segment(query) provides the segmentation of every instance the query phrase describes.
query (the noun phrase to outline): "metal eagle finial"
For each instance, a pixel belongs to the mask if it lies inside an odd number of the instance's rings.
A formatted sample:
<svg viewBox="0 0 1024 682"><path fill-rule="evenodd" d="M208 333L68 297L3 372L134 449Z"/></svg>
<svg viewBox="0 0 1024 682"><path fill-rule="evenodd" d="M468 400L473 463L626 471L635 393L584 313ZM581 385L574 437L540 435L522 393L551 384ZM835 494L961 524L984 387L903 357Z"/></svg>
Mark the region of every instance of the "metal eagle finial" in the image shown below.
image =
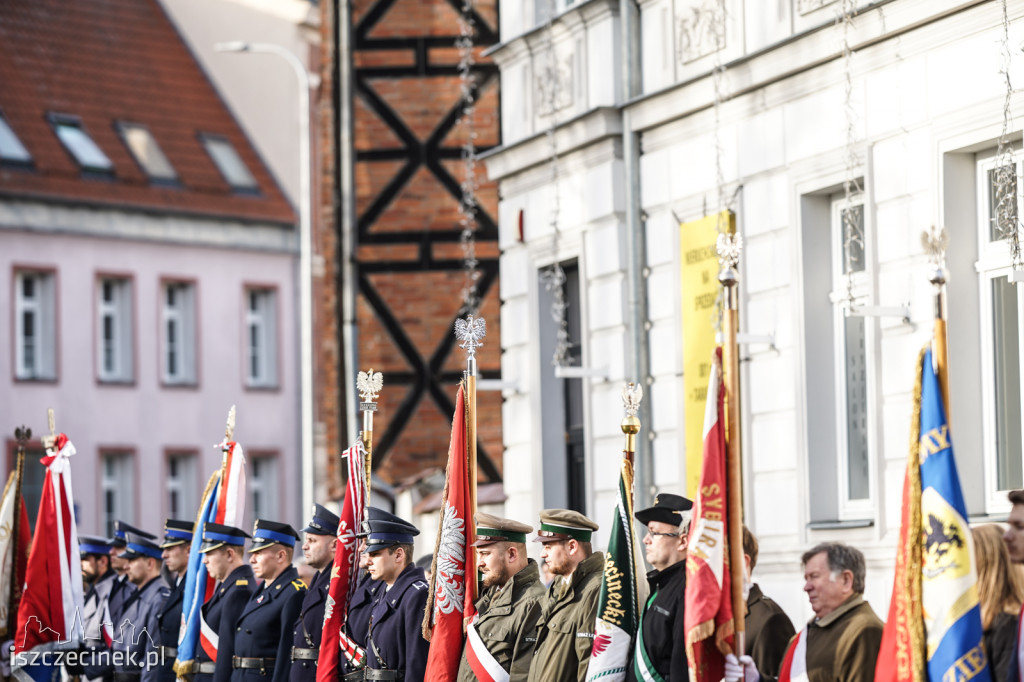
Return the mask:
<svg viewBox="0 0 1024 682"><path fill-rule="evenodd" d="M945 228L938 228L933 225L930 229L922 232L921 237L922 245L932 267L932 272L929 278L932 283L938 285L944 284L946 280L945 263L945 258L949 243L949 237Z"/></svg>
<svg viewBox="0 0 1024 682"><path fill-rule="evenodd" d="M622 398L626 413L629 417L636 417L644 394L642 386L633 382L629 382L622 390Z"/></svg>
<svg viewBox="0 0 1024 682"><path fill-rule="evenodd" d="M225 441L232 441L236 423L236 406L232 405L227 416L225 432Z"/></svg>
<svg viewBox="0 0 1024 682"><path fill-rule="evenodd" d="M474 358L476 353L477 348L483 345L482 341L486 334L486 323L484 318L469 315L464 319L460 318L455 320L455 334L460 343L460 348L466 349L467 354L470 358Z"/></svg>
<svg viewBox="0 0 1024 682"><path fill-rule="evenodd" d="M720 233L717 238L716 249L720 264L723 269L735 269L738 265L743 246L743 238L738 234Z"/></svg>
<svg viewBox="0 0 1024 682"><path fill-rule="evenodd" d="M363 402L366 403L375 403L382 389L383 383L383 377L381 372L376 372L371 368L367 371L359 371L357 377L357 389Z"/></svg>

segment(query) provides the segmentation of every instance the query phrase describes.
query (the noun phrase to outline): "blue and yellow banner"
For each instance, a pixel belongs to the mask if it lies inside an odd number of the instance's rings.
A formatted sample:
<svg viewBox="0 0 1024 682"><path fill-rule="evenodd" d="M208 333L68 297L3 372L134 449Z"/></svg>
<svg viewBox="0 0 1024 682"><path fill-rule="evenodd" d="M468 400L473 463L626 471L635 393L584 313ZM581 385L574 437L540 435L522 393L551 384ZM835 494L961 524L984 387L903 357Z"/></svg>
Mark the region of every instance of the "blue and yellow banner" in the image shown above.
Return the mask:
<svg viewBox="0 0 1024 682"><path fill-rule="evenodd" d="M921 356L920 411L918 450L921 478L922 598L926 640L927 676L932 682L958 681L990 682L990 674L982 642L982 628L972 538L954 456L943 396L931 349L927 349Z"/></svg>

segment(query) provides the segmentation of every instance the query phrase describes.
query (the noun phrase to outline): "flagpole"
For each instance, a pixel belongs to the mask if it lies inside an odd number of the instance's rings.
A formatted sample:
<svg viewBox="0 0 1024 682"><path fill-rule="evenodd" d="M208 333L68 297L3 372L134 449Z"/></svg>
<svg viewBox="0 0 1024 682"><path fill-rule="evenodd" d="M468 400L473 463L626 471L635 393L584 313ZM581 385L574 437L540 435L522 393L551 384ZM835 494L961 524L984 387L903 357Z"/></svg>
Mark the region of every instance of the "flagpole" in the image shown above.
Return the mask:
<svg viewBox="0 0 1024 682"><path fill-rule="evenodd" d="M486 323L484 318L469 314L465 320L457 319L455 325L455 334L467 356L467 367L464 373L466 387L465 414L466 426L466 441L468 464L470 514L466 521L467 525L475 523L475 515L477 508L477 387L478 367L476 357L476 349L482 345L482 341L486 334ZM476 548L471 548L467 560L467 572L476 568ZM476 600L477 583L474 579L471 586L473 591L472 600Z"/></svg>
<svg viewBox="0 0 1024 682"><path fill-rule="evenodd" d="M626 414L619 425L625 437L625 443L623 457L629 464L630 481L627 491L628 499L628 510L631 515L635 502L634 493L635 483L634 472L637 435L641 428L641 420L636 416L644 394L642 386L630 381L621 393ZM640 581L636 580L634 586L635 597L640 604ZM629 539L631 554L633 554L635 539L632 530ZM632 526L632 519L628 520Z"/></svg>
<svg viewBox="0 0 1024 682"><path fill-rule="evenodd" d="M738 348L737 342L739 297L737 269L743 241L735 232L734 214L729 213L728 232L719 233L717 248L721 269L719 279L724 288L725 306L723 313L723 377L726 394L728 517L728 538L731 584L731 591L735 638L735 652L738 657L745 653L745 620L746 606L743 594L743 585L745 580L742 541L743 505L741 465L740 386Z"/></svg>
<svg viewBox="0 0 1024 682"><path fill-rule="evenodd" d="M14 574L11 584L9 604L8 631L14 631L10 626L11 611L13 611L16 622L17 614L15 607L20 599L20 594L22 586L17 579L18 561L17 561L20 543L22 492L24 473L25 445L32 437L32 430L24 425L15 429L15 437L17 444L15 464L13 524L11 533L12 549L12 570Z"/></svg>
<svg viewBox="0 0 1024 682"><path fill-rule="evenodd" d="M372 366L367 372L360 371L357 376L357 389L361 398L360 406L363 416L363 428L361 432L362 441L365 452L365 472L366 498L367 502L364 506L364 517L367 513L366 509L370 506L372 487L371 479L372 473L372 455L374 414L377 410L377 400L383 385L382 372L374 372Z"/></svg>
<svg viewBox="0 0 1024 682"><path fill-rule="evenodd" d="M934 306L933 355L948 424L951 424L951 409L949 393L947 335L946 321L947 307L945 288L947 277L944 265L946 249L948 245L948 236L944 228L937 230L933 227L930 231L925 231L922 235L922 241L933 267L928 278L934 288Z"/></svg>

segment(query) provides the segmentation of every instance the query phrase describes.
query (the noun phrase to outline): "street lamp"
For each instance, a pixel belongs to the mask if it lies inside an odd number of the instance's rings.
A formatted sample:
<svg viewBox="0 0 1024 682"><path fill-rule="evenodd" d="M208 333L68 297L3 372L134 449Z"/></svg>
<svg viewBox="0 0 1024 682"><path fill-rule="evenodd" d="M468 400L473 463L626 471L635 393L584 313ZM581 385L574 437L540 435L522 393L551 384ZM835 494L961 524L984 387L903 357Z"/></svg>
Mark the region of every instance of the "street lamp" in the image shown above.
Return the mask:
<svg viewBox="0 0 1024 682"><path fill-rule="evenodd" d="M290 51L278 45L265 43L251 43L243 41L216 43L214 49L219 52L264 53L276 55L284 59L294 70L299 82L299 122L300 140L299 149L300 181L299 185L300 253L300 362L302 501L303 509L309 509L313 503L314 468L313 463L313 395L312 346L312 260L310 154L309 120L310 102L310 77L302 61Z"/></svg>

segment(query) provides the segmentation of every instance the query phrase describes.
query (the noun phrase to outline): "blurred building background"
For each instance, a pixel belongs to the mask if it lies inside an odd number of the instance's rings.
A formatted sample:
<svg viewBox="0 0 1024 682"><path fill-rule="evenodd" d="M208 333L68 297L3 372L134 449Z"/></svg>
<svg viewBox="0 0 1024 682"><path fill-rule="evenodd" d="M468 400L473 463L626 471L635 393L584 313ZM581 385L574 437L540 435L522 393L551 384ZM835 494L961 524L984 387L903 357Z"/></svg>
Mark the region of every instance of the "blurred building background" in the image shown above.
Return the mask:
<svg viewBox="0 0 1024 682"><path fill-rule="evenodd" d="M0 267L3 271L0 316L9 332L0 335L0 354L9 365L0 375L0 413L8 425L29 424L35 436L27 462L26 499L35 516L42 478L37 439L45 433L47 407L56 409L56 427L69 435L79 451L72 461L81 532L110 534L116 518L155 532L166 517L193 518L203 489L222 456L213 445L222 438L229 407L238 405L237 432L249 459L250 516L298 516L298 406L296 310L297 241L295 212L277 179L159 2L126 0L109 3L9 2L0 8ZM7 435L5 468L13 462L14 441Z"/></svg>

